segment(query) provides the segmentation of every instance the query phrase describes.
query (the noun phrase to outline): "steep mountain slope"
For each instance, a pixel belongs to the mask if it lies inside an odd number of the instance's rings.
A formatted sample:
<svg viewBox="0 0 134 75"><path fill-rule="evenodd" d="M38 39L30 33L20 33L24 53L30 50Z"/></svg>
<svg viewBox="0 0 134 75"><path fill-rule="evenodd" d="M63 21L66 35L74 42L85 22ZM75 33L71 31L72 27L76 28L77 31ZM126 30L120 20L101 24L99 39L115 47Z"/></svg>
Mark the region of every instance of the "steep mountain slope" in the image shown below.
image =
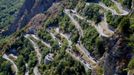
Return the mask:
<svg viewBox="0 0 134 75"><path fill-rule="evenodd" d="M133 75L134 65L134 36L134 20L133 1L131 0L125 4L126 0L122 0L118 1L114 0L85 0L26 0L19 12L13 24L9 28L6 34L10 34L10 36L2 36L0 40L0 61L8 61L12 61L10 65L6 68L9 70L8 74L10 73L14 75L16 74L25 75L83 75ZM8 63L2 62L3 66L0 69L0 74L7 74L5 69L1 69ZM9 60L3 56L7 55ZM11 68L11 65L16 66ZM13 68L18 68L16 69Z"/></svg>
<svg viewBox="0 0 134 75"><path fill-rule="evenodd" d="M23 3L24 3L24 0L11 0L13 1L9 0L1 0L0 3L0 34L3 28L5 31L9 25L14 21L15 17Z"/></svg>
<svg viewBox="0 0 134 75"><path fill-rule="evenodd" d="M12 23L10 27L9 25L9 28L7 34L10 34L16 31L18 30L16 29L21 29L23 27L29 22L31 18L35 16L36 14L45 12L50 6L51 8L51 5L55 2L57 1L55 0L26 0L22 7L21 8L18 14L17 15L17 16L13 24Z"/></svg>

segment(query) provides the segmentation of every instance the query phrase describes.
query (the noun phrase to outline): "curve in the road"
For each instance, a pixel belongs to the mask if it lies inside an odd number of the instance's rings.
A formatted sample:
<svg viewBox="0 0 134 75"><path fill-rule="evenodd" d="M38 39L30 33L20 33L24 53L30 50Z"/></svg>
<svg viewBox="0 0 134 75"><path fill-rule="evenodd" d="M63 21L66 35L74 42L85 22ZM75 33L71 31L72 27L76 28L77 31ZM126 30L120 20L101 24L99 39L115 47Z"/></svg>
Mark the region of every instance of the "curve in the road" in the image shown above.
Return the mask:
<svg viewBox="0 0 134 75"><path fill-rule="evenodd" d="M34 67L33 71L35 75L41 75L38 68L38 65L40 65L42 56L40 52L39 53L39 48L37 44L31 39L30 38L31 35L27 34L26 33L25 38L26 38L30 41L34 48L36 53L37 59L38 57L38 62L36 66Z"/></svg>
<svg viewBox="0 0 134 75"><path fill-rule="evenodd" d="M115 32L110 29L109 28L108 23L106 21L106 16L104 16L104 20L96 25L93 21L87 20L87 22L92 24L92 26L94 26L100 35L106 37L111 37L114 33ZM75 10L67 9L65 10L68 11L73 11L73 14L71 15L74 15L79 18L83 20L83 19L87 19L83 17L78 14ZM71 18L75 19L74 18L74 17L71 16ZM72 13L68 13L68 15L70 14ZM73 20L72 22L74 22ZM80 26L79 24L78 26ZM81 34L80 32L79 34Z"/></svg>
<svg viewBox="0 0 134 75"><path fill-rule="evenodd" d="M117 13L117 11L116 10L106 6L105 4L101 2L97 3L93 3L100 6L106 10L108 11L112 11L110 12L114 15L120 15L118 16L127 15L130 13L128 11L124 10L121 4L114 0L110 0L115 4L116 4L117 7L121 13ZM91 4L92 3L86 3L87 6Z"/></svg>
<svg viewBox="0 0 134 75"><path fill-rule="evenodd" d="M84 36L83 31L79 23L74 19L73 15L70 14L70 10L69 9L65 9L64 13L66 13L74 24L78 31L81 37L82 36L83 37Z"/></svg>
<svg viewBox="0 0 134 75"><path fill-rule="evenodd" d="M4 54L2 57L7 60L11 62L16 72L15 75L18 75L18 70L17 66L12 59L9 58L8 55Z"/></svg>
<svg viewBox="0 0 134 75"><path fill-rule="evenodd" d="M117 15L128 15L130 13L128 11L124 10L123 9L122 5L116 1L114 0L110 0L115 3L120 12L121 12L123 13Z"/></svg>

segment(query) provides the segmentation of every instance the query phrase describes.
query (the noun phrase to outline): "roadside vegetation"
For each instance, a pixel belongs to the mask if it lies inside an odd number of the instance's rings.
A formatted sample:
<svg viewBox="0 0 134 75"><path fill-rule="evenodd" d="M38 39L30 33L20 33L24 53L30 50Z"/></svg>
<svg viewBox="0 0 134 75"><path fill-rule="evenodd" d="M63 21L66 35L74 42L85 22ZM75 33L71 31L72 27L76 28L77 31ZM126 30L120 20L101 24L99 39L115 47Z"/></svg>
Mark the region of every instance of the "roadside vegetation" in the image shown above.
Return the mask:
<svg viewBox="0 0 134 75"><path fill-rule="evenodd" d="M2 56L0 56L0 75L9 75L14 74L11 66L10 62L9 62L2 58Z"/></svg>
<svg viewBox="0 0 134 75"><path fill-rule="evenodd" d="M35 35L48 44L50 44L51 48L50 48L46 46L40 41L35 39L36 38L30 37L30 39L32 39L38 45L40 54L42 55L41 60L41 64L38 65L39 71L42 75L89 75L91 74L91 70L87 70L80 61L81 61L83 57L85 61L87 57L90 60L90 56L96 59L97 59L101 58L106 50L105 49L105 42L107 38L102 38L94 26L87 22L88 19L89 21L90 19L93 23L94 21L96 25L103 20L104 12L102 8L96 5L92 4L88 5L90 6L85 6L85 1L81 0L79 2L75 0L70 0L66 2L65 1L65 5L69 5L65 8L73 9L77 6L77 12L87 20L83 20L77 19L79 18L74 17L78 22L84 33L83 37L82 38L80 33L79 35L79 30L76 28L74 24L70 19L63 11L63 9L59 10L61 11L58 15L49 17L43 22L45 24L39 29L35 30L35 33L29 34L30 35ZM26 29L18 31L9 37L2 37L0 35L0 51L1 49L5 51L5 53L9 54L11 53L17 56L17 60L13 60L17 66L19 71L18 75L24 75L26 71L26 64L28 64L28 68L29 72L30 75L33 75L33 70L36 65L37 65L38 61L37 59L38 57L33 46L29 40L24 37L30 31L26 31ZM113 15L109 12L106 12L106 16L108 24L112 27L126 36L125 39L128 42L126 44L132 49L134 49L134 32L134 24L133 20L134 20L132 16L123 16ZM15 15L15 14L19 8L19 5L23 2L21 1L15 6L12 5L11 7L15 9L12 9L7 7L0 8L0 10L2 10L8 12L7 14L5 13L4 15L0 15L0 21L2 16L3 17L5 18L1 20L4 21L0 23L0 28L6 27L3 25L8 25L12 23L13 17L10 15ZM13 74L12 68L10 63L2 58L2 56L0 56L0 75L9 75ZM85 58L84 52L80 53L83 52L77 48L76 49L76 44L82 44L88 51L91 55L89 56L88 54ZM72 50L73 52L67 53L67 49L72 49L67 45L69 45L68 41L65 37L60 35L60 33L67 34L68 37L69 35L69 41L71 41L72 42L71 47L73 47ZM49 53L53 54L53 60L50 62L46 64L45 62L45 58ZM129 63L128 65L128 69L133 69L134 67L134 59L132 58ZM109 0L102 0L107 6L111 6L114 4ZM69 55L72 53L73 54L74 51L76 57L81 57L81 60L79 61ZM102 70L104 69L99 67L97 70L100 75L102 75L104 70ZM56 40L55 41L50 33L53 33L56 38ZM126 3L126 5L129 9L130 6L128 6L129 2ZM57 31L56 33L56 28L59 28L59 34ZM16 3L17 2L13 0L14 1L10 3ZM113 9L117 9L115 5ZM132 54L134 54L134 50L132 50ZM15 53L11 51L15 50ZM6 20L8 22L3 22ZM84 63L87 65L86 61ZM3 53L1 52L0 52L1 55ZM11 11L7 11L10 9Z"/></svg>

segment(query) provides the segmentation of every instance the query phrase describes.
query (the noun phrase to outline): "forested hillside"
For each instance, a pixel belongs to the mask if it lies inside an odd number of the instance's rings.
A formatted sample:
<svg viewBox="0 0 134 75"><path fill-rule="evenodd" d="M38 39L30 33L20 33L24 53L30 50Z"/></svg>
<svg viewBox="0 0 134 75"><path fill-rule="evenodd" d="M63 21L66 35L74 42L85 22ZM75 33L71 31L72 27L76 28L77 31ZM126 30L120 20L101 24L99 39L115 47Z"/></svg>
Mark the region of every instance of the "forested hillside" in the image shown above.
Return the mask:
<svg viewBox="0 0 134 75"><path fill-rule="evenodd" d="M14 19L18 16L16 16L20 8L24 2L24 0L1 0L0 3L0 30L1 32L1 29L4 29L2 28L7 29L8 26L13 23Z"/></svg>
<svg viewBox="0 0 134 75"><path fill-rule="evenodd" d="M5 30L0 32L0 75L133 75L134 73L134 0L29 0L23 1L25 0L1 0L0 3L0 19L0 24L1 22L0 28Z"/></svg>

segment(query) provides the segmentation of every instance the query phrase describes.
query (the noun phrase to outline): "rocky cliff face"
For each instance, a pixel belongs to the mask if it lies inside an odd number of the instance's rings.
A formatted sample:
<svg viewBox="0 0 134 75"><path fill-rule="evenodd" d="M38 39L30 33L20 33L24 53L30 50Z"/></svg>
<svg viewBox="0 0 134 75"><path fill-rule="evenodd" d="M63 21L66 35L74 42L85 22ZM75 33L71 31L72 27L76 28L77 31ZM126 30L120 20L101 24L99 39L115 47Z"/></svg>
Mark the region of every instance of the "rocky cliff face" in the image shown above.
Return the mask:
<svg viewBox="0 0 134 75"><path fill-rule="evenodd" d="M14 23L10 25L6 34L8 34L8 35L14 32L23 27L29 22L31 18L35 16L36 14L45 12L50 6L51 8L51 6L53 3L59 1L57 0L25 0L25 2L22 7L18 13L18 14L14 22L12 22Z"/></svg>
<svg viewBox="0 0 134 75"><path fill-rule="evenodd" d="M104 60L104 68L105 72L104 70L104 75L127 75L127 73L124 69L128 68L127 67L128 62L131 57L129 53L130 53L130 49L126 44L126 42L124 36L121 34L115 34L115 36L114 36L109 40L108 51L108 52Z"/></svg>

